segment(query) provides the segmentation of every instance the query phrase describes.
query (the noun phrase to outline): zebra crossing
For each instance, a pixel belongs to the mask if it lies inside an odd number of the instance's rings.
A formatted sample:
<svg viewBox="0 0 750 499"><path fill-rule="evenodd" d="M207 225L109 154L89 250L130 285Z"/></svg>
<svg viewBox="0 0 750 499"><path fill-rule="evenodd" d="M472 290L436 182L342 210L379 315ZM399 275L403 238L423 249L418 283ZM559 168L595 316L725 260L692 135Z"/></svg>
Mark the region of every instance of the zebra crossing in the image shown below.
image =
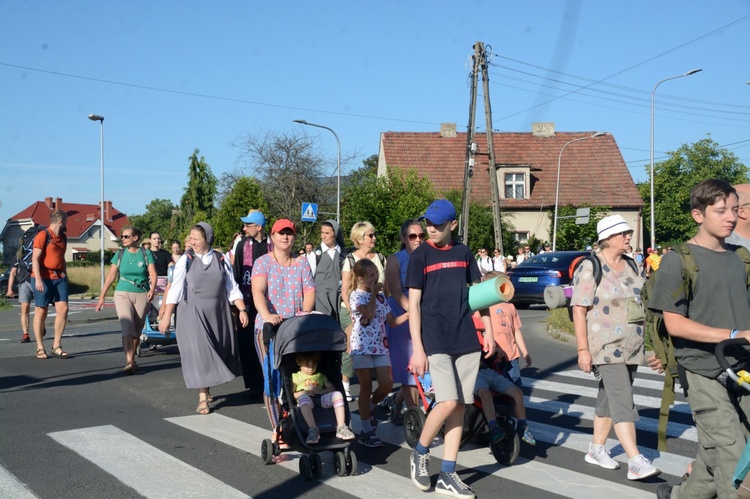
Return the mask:
<svg viewBox="0 0 750 499"><path fill-rule="evenodd" d="M597 388L594 378L577 370L555 372L543 380L523 378L529 424L540 447L561 448L578 457L575 465L545 453L527 452L512 466L504 467L497 464L486 447L472 444L460 452L458 461L461 468L469 468L481 473L477 483L491 484L492 490L499 490L507 481L532 487L539 493L529 497L546 497L552 494L564 497L653 497L658 482L645 483L627 482L622 469L603 474L596 468L580 464L591 440L591 425ZM46 435L61 446L131 487L145 498L184 497L204 497L248 498L248 493L237 489L137 437L112 425L106 425L51 432ZM347 479L334 476L331 453L322 453L324 472L318 483L354 497L378 497L384 494L383 484L388 484L388 497L414 497L417 492L408 475L408 468L388 470L381 466L368 464L368 449L355 447L359 462L356 475ZM218 411L207 416L197 415L165 418L179 430L196 433L259 459L261 441L270 434L266 428L223 415ZM636 404L640 412L658 413L662 378L646 368L641 368L635 382ZM686 470L695 453L683 455L641 447L641 451L663 472L662 478L674 483ZM689 409L679 392L673 411L677 422L670 422L669 435L671 447L676 440L687 442L689 449L694 449L697 435L689 422ZM24 499L37 496L0 464L0 497ZM382 441L395 447L393 455L407 456L410 450L404 440L402 428L383 421L377 429ZM293 452L280 455L274 466L288 470L290 479L297 479L298 460ZM627 459L617 440L609 439L606 445L614 459L627 466ZM640 433L656 433L656 419L642 416L636 426ZM431 449L432 458L442 459L442 445ZM352 417L352 428L358 431L360 424L356 412ZM143 468L160 470L158 475L143 475Z"/></svg>

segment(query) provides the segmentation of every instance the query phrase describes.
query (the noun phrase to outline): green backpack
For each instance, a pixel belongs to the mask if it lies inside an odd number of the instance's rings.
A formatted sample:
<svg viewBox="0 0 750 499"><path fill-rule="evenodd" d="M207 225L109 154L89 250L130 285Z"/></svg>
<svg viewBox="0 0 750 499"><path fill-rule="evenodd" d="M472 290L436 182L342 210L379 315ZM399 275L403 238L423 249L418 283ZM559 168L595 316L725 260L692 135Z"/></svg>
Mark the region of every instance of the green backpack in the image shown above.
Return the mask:
<svg viewBox="0 0 750 499"><path fill-rule="evenodd" d="M659 275L658 269L646 282L641 291L640 297L645 309L644 337L650 342L656 356L661 362L665 375L659 418L657 437L658 443L657 450L666 451L666 432L670 407L674 402L675 379L679 377L679 366L676 360L671 336L667 332L661 313L653 311L648 308L649 299ZM681 260L683 287L673 293L673 298L677 299L682 294L691 302L699 273L695 259L686 243L681 243L672 248ZM750 290L750 250L742 246L727 244L727 249L738 254L745 264L747 277L747 285Z"/></svg>

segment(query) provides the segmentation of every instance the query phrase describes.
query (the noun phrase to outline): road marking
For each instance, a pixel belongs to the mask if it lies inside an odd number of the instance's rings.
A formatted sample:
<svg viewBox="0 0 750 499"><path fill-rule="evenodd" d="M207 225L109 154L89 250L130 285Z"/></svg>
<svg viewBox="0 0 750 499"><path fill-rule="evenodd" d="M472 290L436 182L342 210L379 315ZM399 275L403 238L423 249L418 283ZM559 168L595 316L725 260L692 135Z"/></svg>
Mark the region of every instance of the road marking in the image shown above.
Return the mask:
<svg viewBox="0 0 750 499"><path fill-rule="evenodd" d="M39 496L34 495L29 489L5 468L4 466L0 465L0 497L7 499L35 499Z"/></svg>
<svg viewBox="0 0 750 499"><path fill-rule="evenodd" d="M500 468L486 447L461 450L458 460L460 466L480 471L487 474L567 497L582 497L582 490L588 489L592 495L606 494L612 497L627 497L640 498L653 497L653 492L634 488L540 462L521 459L513 466ZM332 475L331 453L323 452L324 473L320 482L358 497L379 497L383 495L383 483L389 483L387 496L413 498L417 493L410 479L360 462L356 478L339 478ZM170 418L166 420L249 453L260 456L261 441L269 436L269 430L213 413L208 416L189 416ZM410 451L404 439L403 428L385 423L378 426L378 435L383 441ZM298 468L297 453L283 453L288 459L277 464L296 472ZM591 436L580 434L579 438L574 432L567 432L567 437L576 441L576 448L580 447L586 438L586 449ZM442 459L442 446L431 449L432 456ZM352 415L352 428L361 425L356 415Z"/></svg>
<svg viewBox="0 0 750 499"><path fill-rule="evenodd" d="M562 394L577 395L597 399L598 388L547 381L524 377L522 377L523 387L529 387L533 389L537 389ZM645 407L659 409L661 405L661 398L633 394L633 401L637 407ZM686 402L676 402L669 410L684 414L691 414L689 406Z"/></svg>
<svg viewBox="0 0 750 499"><path fill-rule="evenodd" d="M634 384L635 387L653 390L662 391L664 382L664 375L655 372L644 366L638 366L638 374L654 376L661 378L657 380L640 377L636 377ZM567 370L565 371L559 371L553 374L560 376L564 376L587 381L595 382L595 379L592 374L584 372L580 370ZM675 391L677 396L682 393L682 390L678 380L675 380Z"/></svg>
<svg viewBox="0 0 750 499"><path fill-rule="evenodd" d="M323 451L320 455L323 462L323 474L319 482L357 497L379 497L386 495L390 498L412 498L418 493L410 478L359 462L356 475L352 477L338 477L333 472L333 453ZM270 437L270 429L262 428L215 413L209 415L174 417L165 420L259 457L261 453L261 442ZM275 466L281 466L298 474L298 458L300 453L288 452L278 456ZM385 483L389 484L386 490L382 487Z"/></svg>
<svg viewBox="0 0 750 499"><path fill-rule="evenodd" d="M203 472L111 425L50 433L50 437L92 462L140 494L148 498L179 497L214 497L246 499L250 497ZM144 473L144 470L158 470L158 473Z"/></svg>

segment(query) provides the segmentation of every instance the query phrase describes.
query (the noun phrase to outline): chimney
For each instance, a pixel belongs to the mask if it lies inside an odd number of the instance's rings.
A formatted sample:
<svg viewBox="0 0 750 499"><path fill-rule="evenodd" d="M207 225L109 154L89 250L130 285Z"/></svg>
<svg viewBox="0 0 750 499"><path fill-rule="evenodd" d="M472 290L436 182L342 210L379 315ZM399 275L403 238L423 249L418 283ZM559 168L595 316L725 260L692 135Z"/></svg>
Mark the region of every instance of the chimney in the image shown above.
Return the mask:
<svg viewBox="0 0 750 499"><path fill-rule="evenodd" d="M53 198L51 197L45 197L45 203L47 207L51 210L53 209Z"/></svg>
<svg viewBox="0 0 750 499"><path fill-rule="evenodd" d="M60 198L55 198L54 205L54 209L57 210L61 210L62 208L62 199Z"/></svg>
<svg viewBox="0 0 750 499"><path fill-rule="evenodd" d="M457 136L456 129L456 123L441 123L440 128L440 133L441 137L448 138L453 138Z"/></svg>
<svg viewBox="0 0 750 499"><path fill-rule="evenodd" d="M536 123L532 123L532 132L533 136L538 137L555 137L555 126L554 122L538 122Z"/></svg>
<svg viewBox="0 0 750 499"><path fill-rule="evenodd" d="M110 201L105 201L105 207L104 220L109 223L113 222L112 215L112 202Z"/></svg>

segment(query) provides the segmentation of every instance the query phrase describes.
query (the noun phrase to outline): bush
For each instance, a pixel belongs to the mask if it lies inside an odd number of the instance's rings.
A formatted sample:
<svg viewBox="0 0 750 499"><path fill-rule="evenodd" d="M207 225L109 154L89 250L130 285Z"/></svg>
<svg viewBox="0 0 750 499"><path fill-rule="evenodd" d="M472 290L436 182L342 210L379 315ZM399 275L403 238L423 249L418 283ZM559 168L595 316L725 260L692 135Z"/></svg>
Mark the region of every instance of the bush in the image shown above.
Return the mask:
<svg viewBox="0 0 750 499"><path fill-rule="evenodd" d="M555 335L563 334L573 336L575 337L574 326L569 317L568 310L566 307L552 310L549 311L546 321L548 331Z"/></svg>

